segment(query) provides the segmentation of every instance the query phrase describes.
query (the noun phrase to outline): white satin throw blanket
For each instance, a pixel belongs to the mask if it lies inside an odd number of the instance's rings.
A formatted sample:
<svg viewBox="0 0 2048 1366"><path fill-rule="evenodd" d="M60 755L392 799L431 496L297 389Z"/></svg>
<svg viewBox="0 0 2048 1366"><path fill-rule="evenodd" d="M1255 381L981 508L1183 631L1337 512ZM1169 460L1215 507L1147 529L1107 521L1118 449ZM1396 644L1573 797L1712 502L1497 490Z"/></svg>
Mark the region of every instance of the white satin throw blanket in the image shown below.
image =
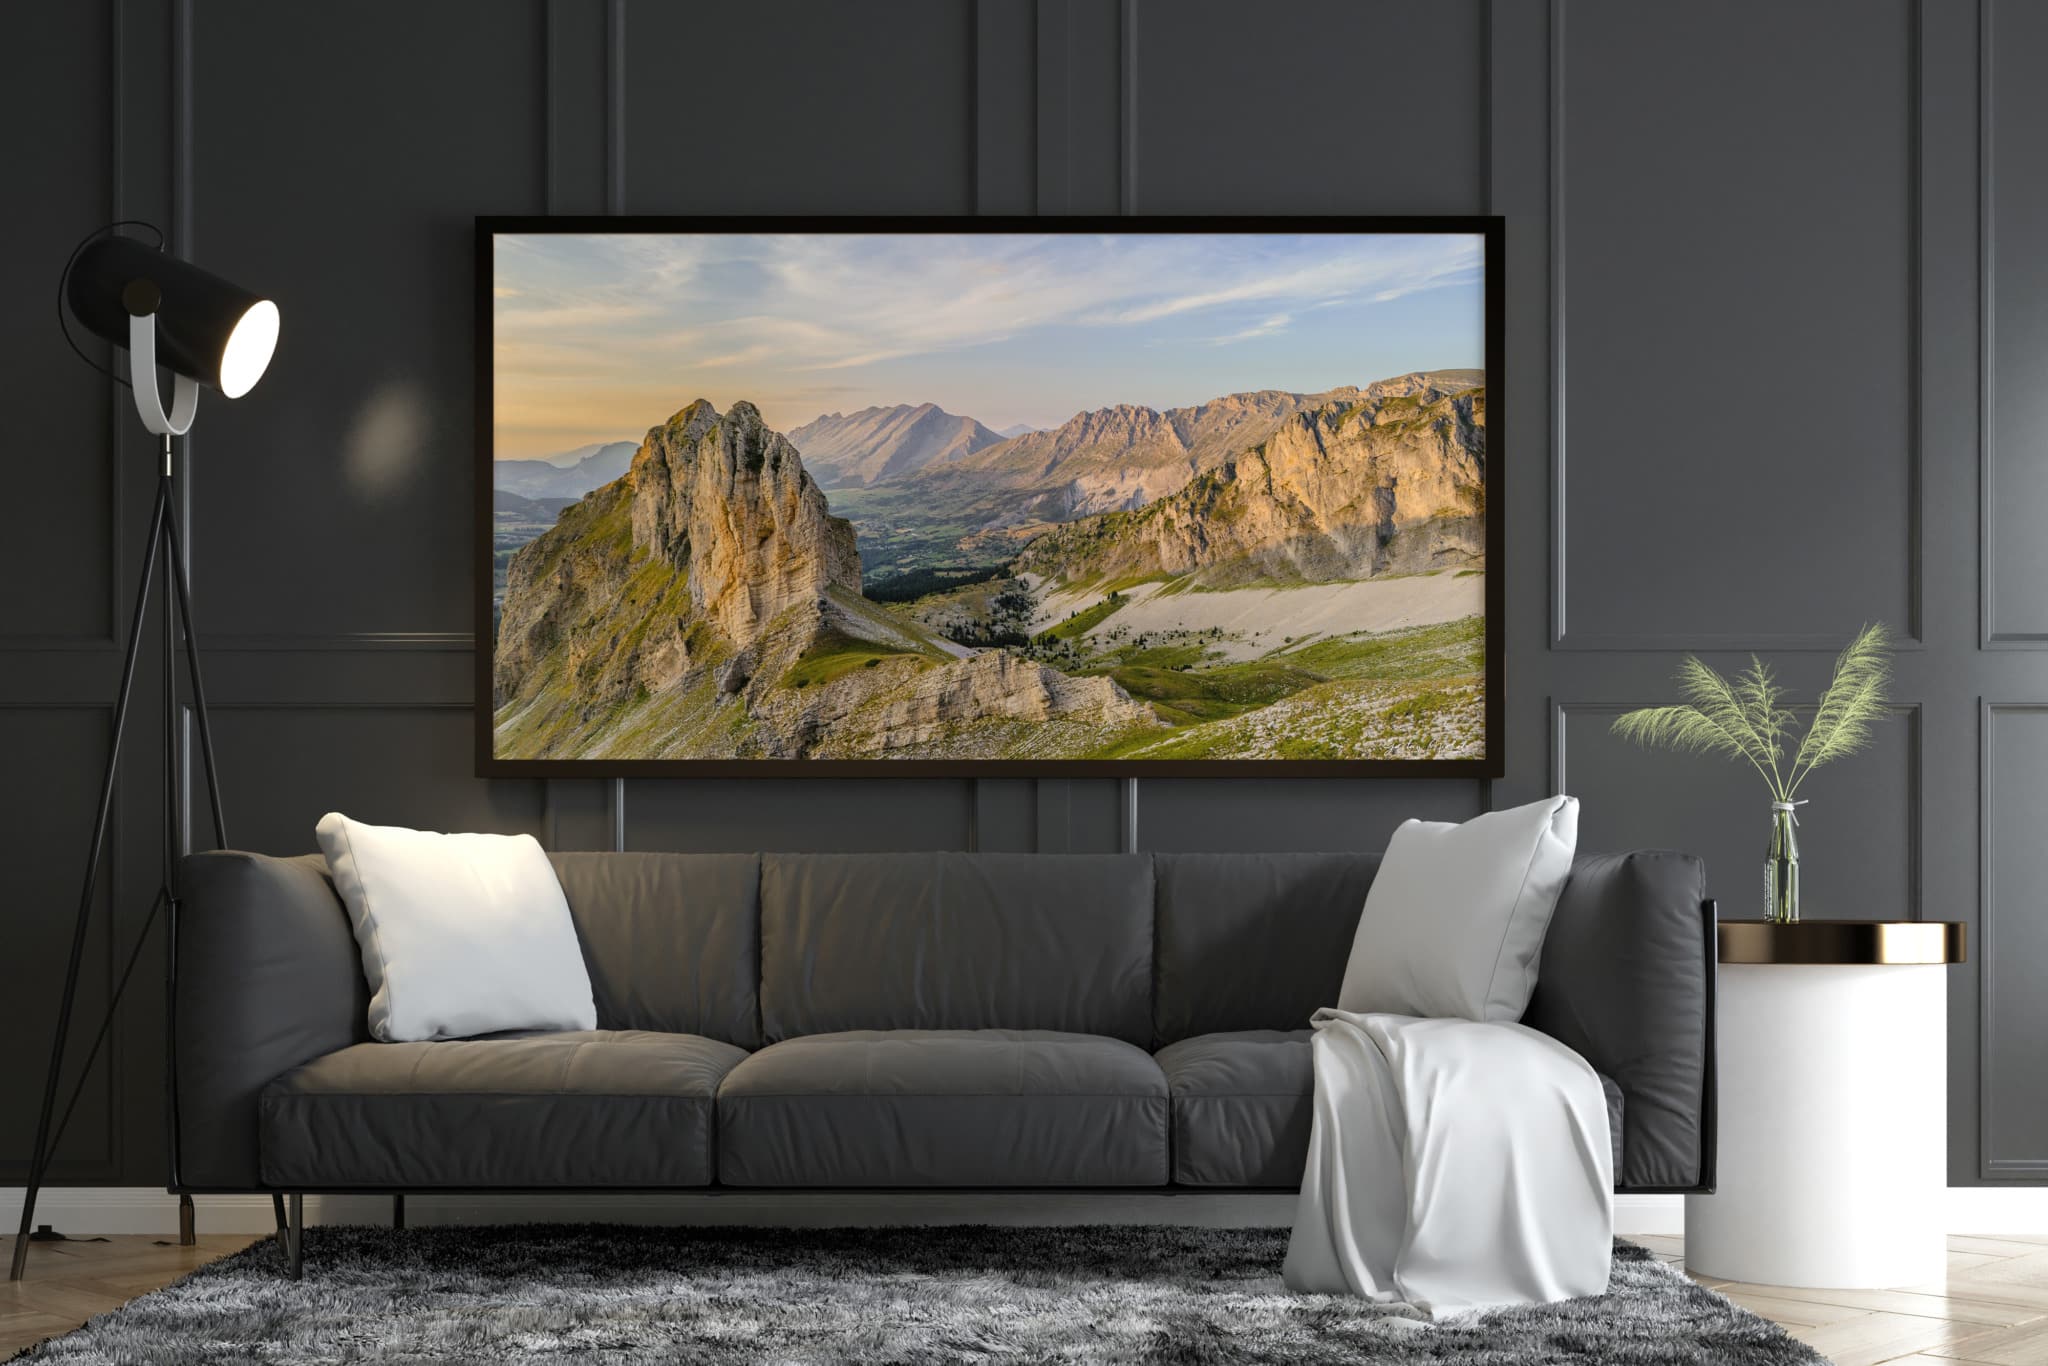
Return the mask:
<svg viewBox="0 0 2048 1366"><path fill-rule="evenodd" d="M1608 1284L1612 1246L1612 1157L1607 1107L1600 1082L1587 1061L1555 1039L1519 1024L1353 1013L1324 1008L1313 1017L1314 1128L1283 1278L1291 1291L1356 1295L1439 1318L1467 1311L1604 1293Z"/></svg>

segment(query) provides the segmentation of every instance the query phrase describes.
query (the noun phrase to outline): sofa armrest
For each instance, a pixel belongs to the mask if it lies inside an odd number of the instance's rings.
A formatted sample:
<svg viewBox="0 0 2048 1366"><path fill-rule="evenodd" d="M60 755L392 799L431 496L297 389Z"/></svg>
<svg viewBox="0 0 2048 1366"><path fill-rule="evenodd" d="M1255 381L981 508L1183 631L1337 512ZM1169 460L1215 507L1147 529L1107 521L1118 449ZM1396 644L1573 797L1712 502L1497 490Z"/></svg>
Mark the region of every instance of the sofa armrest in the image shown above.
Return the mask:
<svg viewBox="0 0 2048 1366"><path fill-rule="evenodd" d="M1579 856L1556 906L1539 967L1538 984L1523 1022L1569 1045L1619 1086L1623 1096L1624 1134L1616 1187L1633 1192L1711 1187L1714 1110L1711 1039L1715 958L1713 914L1705 899L1704 865L1694 856L1664 851Z"/></svg>
<svg viewBox="0 0 2048 1366"><path fill-rule="evenodd" d="M232 850L189 855L182 863L182 896L175 957L173 1122L176 1128L177 1188L193 1190L259 1190L257 1098L262 1088L283 1072L367 1038L367 989L348 917L317 854L286 859Z"/></svg>

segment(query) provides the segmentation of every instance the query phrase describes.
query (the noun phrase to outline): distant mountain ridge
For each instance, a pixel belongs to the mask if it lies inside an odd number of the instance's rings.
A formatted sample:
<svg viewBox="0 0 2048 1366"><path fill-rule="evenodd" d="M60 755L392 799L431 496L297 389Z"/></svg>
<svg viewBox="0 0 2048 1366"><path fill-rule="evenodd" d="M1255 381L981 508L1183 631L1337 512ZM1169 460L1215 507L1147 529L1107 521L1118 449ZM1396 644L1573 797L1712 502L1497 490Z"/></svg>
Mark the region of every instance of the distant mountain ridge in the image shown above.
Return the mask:
<svg viewBox="0 0 2048 1366"><path fill-rule="evenodd" d="M593 456L603 453L607 448L623 445L634 445L629 440L615 442L595 442L586 444L565 452L543 457L544 462L565 469L571 469L581 464Z"/></svg>
<svg viewBox="0 0 2048 1366"><path fill-rule="evenodd" d="M1321 582L1477 566L1484 556L1485 388L1477 384L1448 394L1433 384L1417 392L1344 395L1292 415L1262 440L1205 471L1172 494L1137 510L1092 516L1057 527L1028 543L1016 566L1059 583L1195 573L1202 587L1227 587L1243 582Z"/></svg>
<svg viewBox="0 0 2048 1366"><path fill-rule="evenodd" d="M493 512L497 514L544 525L551 524L563 509L578 500L560 497L529 498L500 488L493 490Z"/></svg>
<svg viewBox="0 0 2048 1366"><path fill-rule="evenodd" d="M1317 394L1265 389L1224 395L1196 405L1165 410L1126 404L1079 413L1057 428L1028 433L943 463L931 463L901 478L939 505L958 504L990 529L1034 521L1065 521L1106 512L1138 509L1178 491L1198 475L1271 436L1296 415L1338 403L1375 403L1388 397L1413 397L1428 403L1485 384L1481 370L1417 371L1361 386L1344 386Z"/></svg>
<svg viewBox="0 0 2048 1366"><path fill-rule="evenodd" d="M621 441L591 444L549 459L496 460L493 464L493 488L528 498L578 498L626 473L638 443Z"/></svg>
<svg viewBox="0 0 2048 1366"><path fill-rule="evenodd" d="M1001 442L1004 438L971 417L952 414L929 402L867 408L850 414L828 413L786 434L800 452L806 468L821 487L866 486L885 479L909 475L932 464L953 461Z"/></svg>

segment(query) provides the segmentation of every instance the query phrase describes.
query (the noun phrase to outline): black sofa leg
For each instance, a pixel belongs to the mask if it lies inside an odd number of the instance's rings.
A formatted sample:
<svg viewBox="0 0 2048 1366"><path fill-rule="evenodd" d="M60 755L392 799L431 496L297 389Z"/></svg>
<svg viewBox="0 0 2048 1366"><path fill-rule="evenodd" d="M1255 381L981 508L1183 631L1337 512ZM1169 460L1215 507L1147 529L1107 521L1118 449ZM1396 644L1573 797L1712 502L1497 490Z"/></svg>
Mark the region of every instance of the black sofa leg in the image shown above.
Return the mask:
<svg viewBox="0 0 2048 1366"><path fill-rule="evenodd" d="M288 1198L273 1195L274 1210L279 1217L278 1237L287 1259L290 1278L296 1281L302 1278L304 1241L303 1194L293 1193Z"/></svg>
<svg viewBox="0 0 2048 1366"><path fill-rule="evenodd" d="M401 1193L392 1196L392 1228L397 1231L406 1228L405 1195Z"/></svg>
<svg viewBox="0 0 2048 1366"><path fill-rule="evenodd" d="M179 1232L179 1245L188 1247L196 1245L196 1216L194 1204L189 1194L181 1194L179 1198L178 1212Z"/></svg>

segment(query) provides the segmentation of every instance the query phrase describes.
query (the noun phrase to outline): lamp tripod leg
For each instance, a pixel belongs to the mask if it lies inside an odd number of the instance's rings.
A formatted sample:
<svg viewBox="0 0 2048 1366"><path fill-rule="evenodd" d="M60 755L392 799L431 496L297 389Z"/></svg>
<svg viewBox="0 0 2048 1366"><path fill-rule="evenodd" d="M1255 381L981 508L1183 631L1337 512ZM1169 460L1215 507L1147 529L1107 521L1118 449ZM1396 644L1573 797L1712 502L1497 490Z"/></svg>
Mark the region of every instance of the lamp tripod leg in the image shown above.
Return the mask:
<svg viewBox="0 0 2048 1366"><path fill-rule="evenodd" d="M216 847L228 848L226 830L195 626L189 597L188 568L178 524L174 516L168 521L169 574L175 593L178 619L182 625L188 676L192 694L192 707L206 780Z"/></svg>
<svg viewBox="0 0 2048 1366"><path fill-rule="evenodd" d="M60 1085L60 1076L111 811L113 794L147 606L168 511L167 488L160 484L131 620L112 729L111 739L75 922L56 1028L10 1271L10 1280L19 1281L24 1273L36 1199L47 1173L52 1118Z"/></svg>
<svg viewBox="0 0 2048 1366"><path fill-rule="evenodd" d="M164 545L167 611L166 669L170 670L180 635L184 645L193 716L203 766L216 848L229 846L189 586L189 571L177 512L176 477L170 435L165 435L163 477L170 508ZM166 868L167 906L166 1043L166 1109L171 1183L182 1183L181 1118L178 1089L177 1020L177 948L180 920L175 864ZM167 746L167 801L176 813L171 838L180 845L188 836L186 775L176 745ZM179 632L169 633L173 604ZM171 694L174 684L166 678L166 695Z"/></svg>

